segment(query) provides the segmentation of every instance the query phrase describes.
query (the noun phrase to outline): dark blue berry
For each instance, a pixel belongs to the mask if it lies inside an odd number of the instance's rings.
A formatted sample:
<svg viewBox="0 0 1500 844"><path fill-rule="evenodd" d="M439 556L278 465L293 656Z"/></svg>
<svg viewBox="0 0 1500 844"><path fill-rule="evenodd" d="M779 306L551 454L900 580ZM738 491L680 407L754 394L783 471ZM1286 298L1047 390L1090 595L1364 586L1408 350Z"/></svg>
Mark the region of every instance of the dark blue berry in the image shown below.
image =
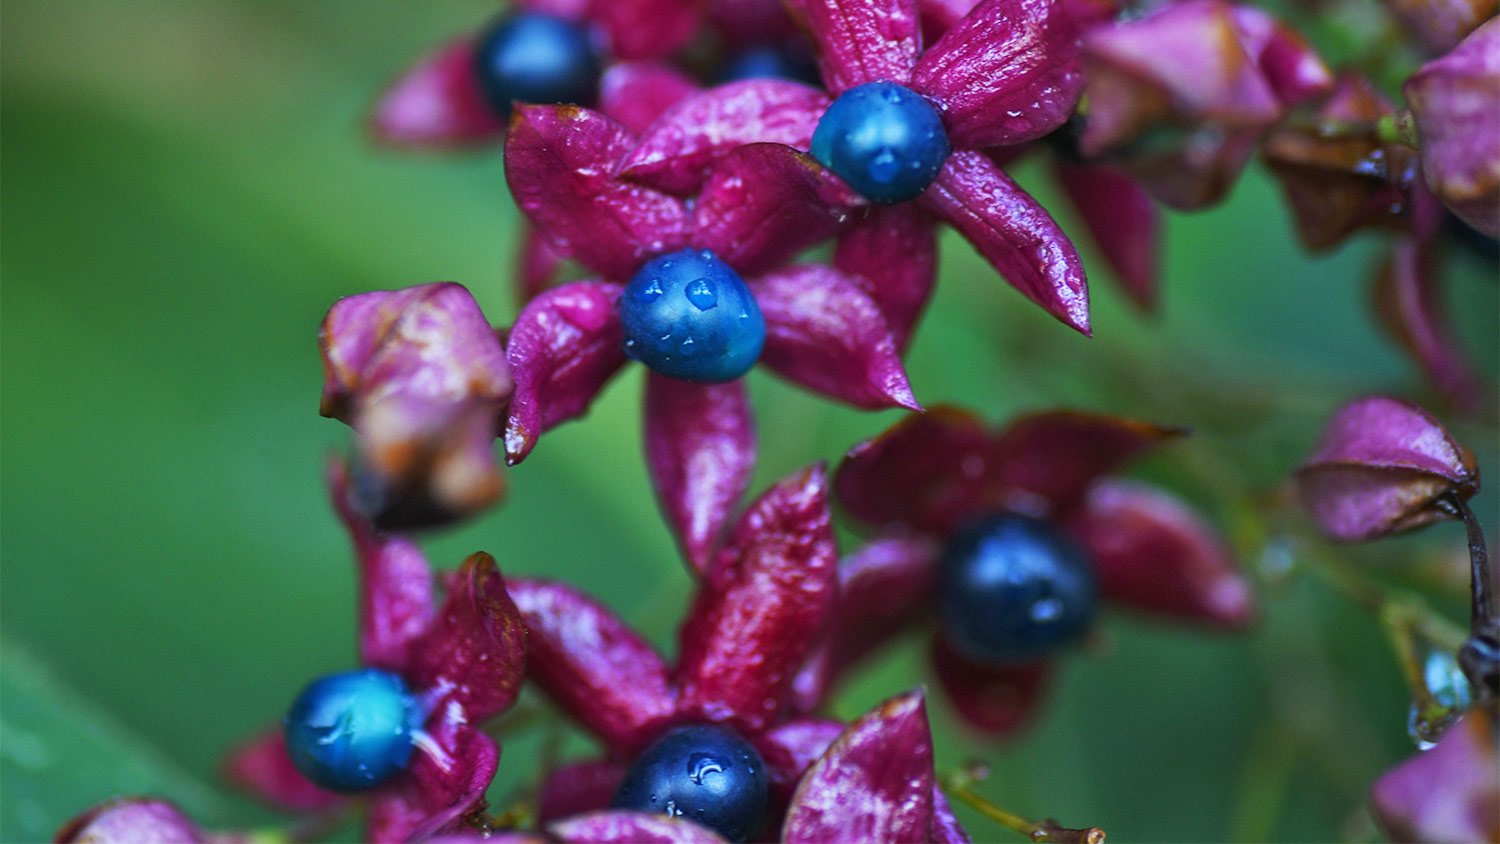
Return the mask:
<svg viewBox="0 0 1500 844"><path fill-rule="evenodd" d="M757 361L765 340L765 323L753 295L740 276L710 251L689 249L650 260L626 285L619 306L624 334L624 352L659 373L680 379L702 382L726 382L742 376Z"/></svg>
<svg viewBox="0 0 1500 844"><path fill-rule="evenodd" d="M360 791L379 785L405 768L413 749L413 733L421 727L422 713L403 679L391 672L375 669L363 669L326 676L308 685L294 702L284 721L286 748L297 769L316 784L335 791Z"/></svg>
<svg viewBox="0 0 1500 844"><path fill-rule="evenodd" d="M809 57L787 45L760 45L745 49L731 57L721 69L717 81L723 83L752 79L784 79L802 82L821 87L821 82L816 65Z"/></svg>
<svg viewBox="0 0 1500 844"><path fill-rule="evenodd" d="M920 195L936 178L952 149L937 111L925 98L902 85L880 80L844 91L827 109L817 125L811 143L811 155L868 200L879 203L895 203L910 200Z"/></svg>
<svg viewBox="0 0 1500 844"><path fill-rule="evenodd" d="M708 726L689 726L673 729L648 747L631 766L612 802L614 808L661 813L690 820L709 828L732 841L744 841L763 825L768 799L768 780L762 760L754 748L728 729Z"/></svg>
<svg viewBox="0 0 1500 844"><path fill-rule="evenodd" d="M587 31L579 25L553 16L531 12L522 12L499 19L479 37L475 50L475 69L487 100L499 115L508 115L513 101L542 104L555 103L586 103L591 101L599 80L600 68Z"/></svg>
<svg viewBox="0 0 1500 844"><path fill-rule="evenodd" d="M1033 660L1082 638L1090 628L1098 608L1098 588L1095 573L1084 551L1047 522L1002 512L973 521L954 533L944 551L939 568L939 617L946 640L961 653L975 661L997 663Z"/></svg>

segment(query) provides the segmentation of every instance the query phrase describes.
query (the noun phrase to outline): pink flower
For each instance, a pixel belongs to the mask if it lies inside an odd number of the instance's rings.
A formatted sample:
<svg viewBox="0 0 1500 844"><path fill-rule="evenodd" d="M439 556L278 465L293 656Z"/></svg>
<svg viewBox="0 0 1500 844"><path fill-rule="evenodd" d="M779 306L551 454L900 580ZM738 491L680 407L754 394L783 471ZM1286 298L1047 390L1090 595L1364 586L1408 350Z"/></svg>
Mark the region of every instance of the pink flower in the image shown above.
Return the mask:
<svg viewBox="0 0 1500 844"><path fill-rule="evenodd" d="M870 83L894 83L935 108L953 152L935 165L933 182L915 200L873 210L841 240L835 266L859 279L881 308L903 347L931 291L935 258L934 225L940 219L956 227L1012 285L1062 321L1087 334L1089 330L1086 282L1071 243L1045 211L978 149L1033 140L1060 126L1072 111L1081 87L1074 22L1050 0L984 0L924 52L916 0L798 0L789 4L817 45L824 81L834 98ZM713 160L745 143L776 142L807 150L832 101L819 91L784 80L758 80L719 87L684 101L661 116L622 165L627 177L666 189L688 192Z"/></svg>
<svg viewBox="0 0 1500 844"><path fill-rule="evenodd" d="M484 796L497 768L500 748L476 726L508 708L517 697L524 670L526 636L521 619L490 556L477 553L446 579L446 600L434 607L431 572L420 551L408 540L376 533L349 506L350 488L341 464L331 464L329 481L335 507L354 541L361 572L361 609L360 650L362 664L400 674L427 710L422 733L407 771L366 793L369 839L376 842L420 840L439 832L461 828L464 817L485 807ZM273 806L293 812L323 812L350 798L315 786L299 772L288 755L282 730L278 726L234 751L225 763L230 780Z"/></svg>
<svg viewBox="0 0 1500 844"><path fill-rule="evenodd" d="M1080 552L1103 598L1146 614L1222 628L1240 628L1254 620L1254 597L1220 536L1180 500L1161 489L1106 477L1129 458L1182 432L1114 417L1065 410L1022 416L996 435L988 432L979 418L945 406L900 423L881 436L853 448L839 468L835 487L840 502L852 518L877 531L876 538L841 562L840 599L827 641L803 668L796 682L799 706L817 707L848 666L906 627L932 617L939 600L939 559L969 524L1000 514L1018 514ZM967 722L984 731L1006 733L1020 726L1038 703L1051 669L1050 658L978 659L958 648L946 632L933 638L933 658L937 678Z"/></svg>
<svg viewBox="0 0 1500 844"><path fill-rule="evenodd" d="M544 782L538 811L543 822L606 808L635 756L670 729L693 724L726 728L756 748L770 776L772 806L784 806L800 776L842 731L840 723L796 715L790 708L792 677L830 616L835 598L837 553L828 509L826 471L817 466L785 479L762 495L741 517L705 575L678 634L679 654L673 666L607 608L566 584L533 580L512 580L509 589L531 634L528 677L554 704L604 746L603 758L560 767Z"/></svg>
<svg viewBox="0 0 1500 844"><path fill-rule="evenodd" d="M597 112L570 107L524 106L517 110L506 152L507 176L517 203L556 252L573 258L599 277L555 287L533 300L517 317L506 347L516 387L504 433L509 462L520 463L547 429L585 413L596 395L628 359L620 301L649 261L687 249L705 251L742 279L765 322L764 345L758 359L779 375L816 392L862 408L917 407L884 317L853 276L821 264L782 265L800 250L834 233L840 219L829 209L846 198L836 181L804 156L784 146L760 143L741 147L716 162L701 192L690 201L624 180L614 175L636 141L627 128ZM754 459L754 434L744 387L739 380L716 383L689 381L653 372L648 375L645 400L646 454L656 492L693 565L706 567L726 517L746 487Z"/></svg>

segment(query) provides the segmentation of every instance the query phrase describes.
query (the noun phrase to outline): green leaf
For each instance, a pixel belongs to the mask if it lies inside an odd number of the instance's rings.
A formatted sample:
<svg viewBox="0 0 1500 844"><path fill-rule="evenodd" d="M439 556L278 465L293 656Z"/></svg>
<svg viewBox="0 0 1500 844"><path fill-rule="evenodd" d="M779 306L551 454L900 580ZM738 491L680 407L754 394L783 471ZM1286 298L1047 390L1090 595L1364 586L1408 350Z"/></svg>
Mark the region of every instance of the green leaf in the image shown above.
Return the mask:
<svg viewBox="0 0 1500 844"><path fill-rule="evenodd" d="M27 650L9 641L0 643L0 781L0 841L48 841L65 822L90 807L117 795L156 794L170 799L197 820L208 821L223 815L221 799L133 735L92 702L82 699L53 675Z"/></svg>

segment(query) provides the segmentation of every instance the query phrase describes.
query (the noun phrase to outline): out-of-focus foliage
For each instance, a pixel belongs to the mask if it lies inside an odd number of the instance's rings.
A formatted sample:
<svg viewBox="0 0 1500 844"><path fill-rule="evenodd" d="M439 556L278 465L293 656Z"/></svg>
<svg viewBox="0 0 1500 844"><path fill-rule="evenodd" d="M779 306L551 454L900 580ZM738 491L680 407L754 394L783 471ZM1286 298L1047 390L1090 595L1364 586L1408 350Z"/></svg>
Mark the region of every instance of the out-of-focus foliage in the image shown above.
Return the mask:
<svg viewBox="0 0 1500 844"><path fill-rule="evenodd" d="M450 278L467 284L496 323L512 317L507 271L515 225L496 152L449 159L373 151L359 131L365 102L420 49L491 14L492 2L135 2L10 0L0 32L3 255L3 572L0 630L31 655L18 664L7 647L0 690L0 840L31 840L111 792L152 788L177 800L209 826L253 825L267 816L243 801L210 797L134 748L143 742L195 780L211 781L223 749L281 712L310 676L353 664L352 555L327 506L320 479L323 454L349 439L343 425L318 417L317 323L336 296ZM1002 284L960 241L944 242L942 285L912 351L910 375L920 401L968 403L996 422L1019 410L1069 404L1195 427L1197 436L1141 469L1207 507L1245 543L1249 498L1271 494L1306 452L1333 406L1375 389L1425 400L1419 377L1377 333L1367 303L1367 274L1379 251L1367 236L1318 261L1301 256L1274 187L1254 170L1223 208L1171 219L1163 316L1141 321L1096 270L1094 341L1065 330ZM1203 637L1116 618L1084 658L1070 662L1037 729L1018 742L983 751L934 703L939 769L982 756L995 772L984 791L1016 811L1105 827L1116 841L1370 838L1364 795L1377 773L1410 753L1403 683L1375 618L1313 577L1262 590L1267 617L1250 637ZM651 499L639 453L638 372L612 387L588 419L558 430L514 473L509 503L464 530L423 543L434 560L453 567L471 550L490 550L507 572L562 576L601 596L666 647L690 585ZM830 458L899 417L834 408L762 375L752 375L764 451L755 488L816 457ZM1416 589L1458 621L1467 602L1460 531L1437 530L1345 555L1380 579ZM1494 264L1460 254L1448 263L1461 330L1493 384L1497 363ZM851 717L921 679L923 660L913 644L896 652L839 698L836 713ZM534 772L540 741L529 736L508 743L492 798L500 803ZM1484 480L1498 479L1493 428L1458 425L1454 431L1479 452ZM1493 531L1497 493L1488 488L1472 502ZM966 815L978 838L1010 836ZM1023 167L1017 177L1040 191L1045 181Z"/></svg>

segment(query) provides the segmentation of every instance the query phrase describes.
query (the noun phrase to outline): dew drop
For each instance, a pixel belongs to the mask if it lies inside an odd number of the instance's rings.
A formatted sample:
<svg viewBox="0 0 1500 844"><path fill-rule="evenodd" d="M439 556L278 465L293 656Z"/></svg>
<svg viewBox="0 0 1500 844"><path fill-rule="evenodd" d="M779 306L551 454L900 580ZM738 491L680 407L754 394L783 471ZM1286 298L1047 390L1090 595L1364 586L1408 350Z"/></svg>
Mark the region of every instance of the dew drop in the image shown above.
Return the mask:
<svg viewBox="0 0 1500 844"><path fill-rule="evenodd" d="M700 311L707 311L717 307L717 290L713 282L705 278L698 278L687 285L685 294L691 303Z"/></svg>

